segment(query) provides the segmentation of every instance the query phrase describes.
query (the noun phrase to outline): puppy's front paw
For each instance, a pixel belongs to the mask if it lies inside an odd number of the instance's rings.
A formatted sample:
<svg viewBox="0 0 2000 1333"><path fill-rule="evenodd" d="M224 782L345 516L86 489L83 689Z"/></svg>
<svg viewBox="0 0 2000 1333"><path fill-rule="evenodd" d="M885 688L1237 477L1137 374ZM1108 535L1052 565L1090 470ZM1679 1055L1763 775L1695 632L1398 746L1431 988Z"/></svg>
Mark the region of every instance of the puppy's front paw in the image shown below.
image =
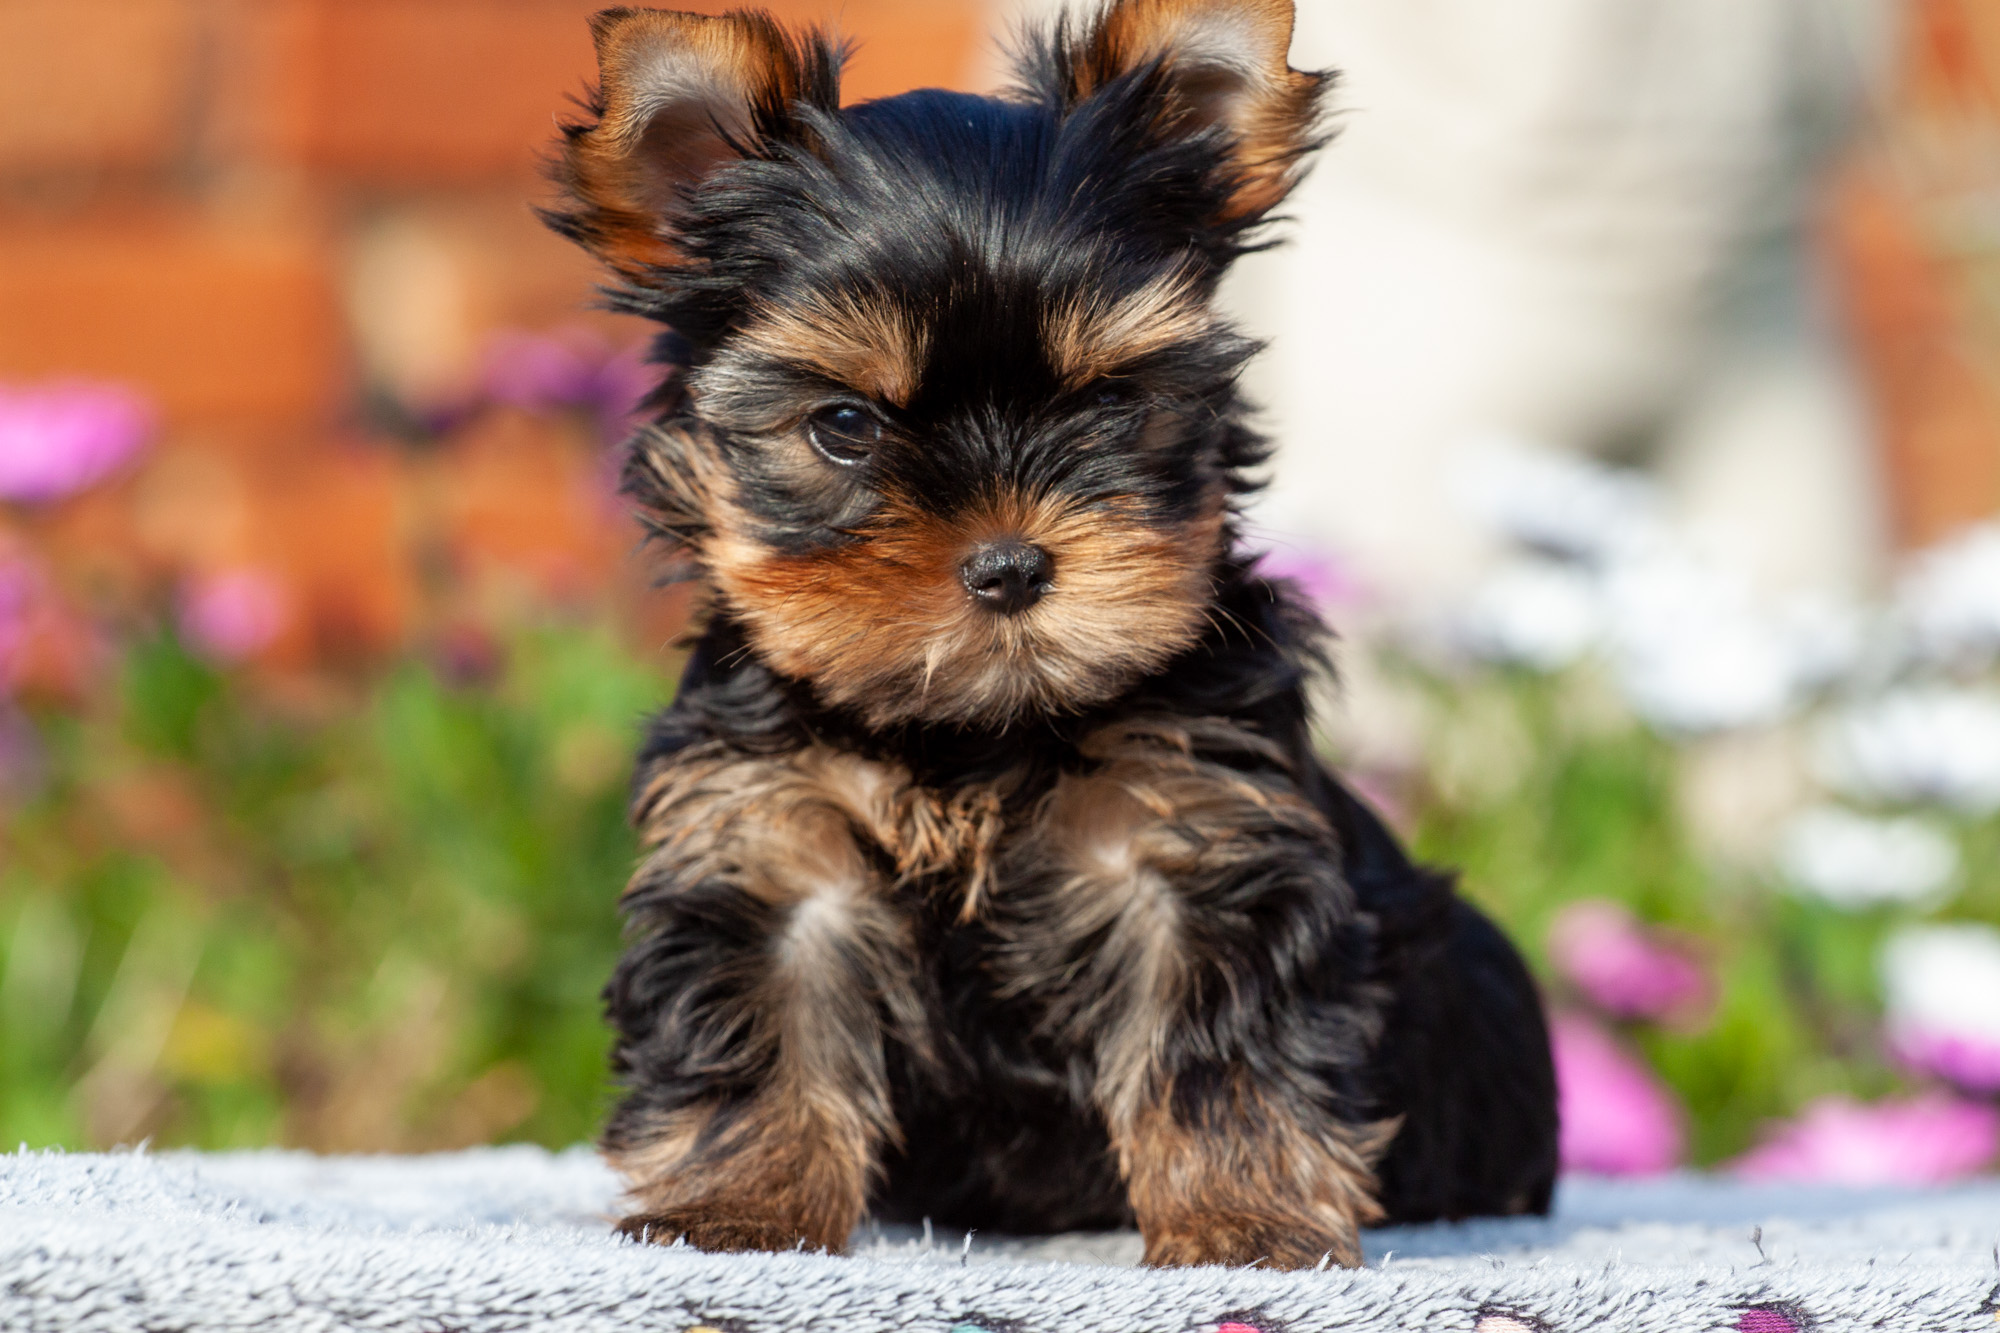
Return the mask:
<svg viewBox="0 0 2000 1333"><path fill-rule="evenodd" d="M808 1249L836 1248L815 1243L800 1226L771 1216L714 1204L678 1207L659 1212L634 1214L619 1222L617 1230L631 1238L668 1246L682 1239L695 1249L716 1253L764 1252L789 1252L803 1245Z"/></svg>
<svg viewBox="0 0 2000 1333"><path fill-rule="evenodd" d="M1360 1266L1361 1254L1354 1230L1332 1231L1291 1216L1276 1214L1220 1213L1193 1213L1164 1219L1153 1219L1142 1224L1145 1246L1143 1263L1155 1267L1216 1265L1240 1267L1256 1263L1259 1267L1291 1270L1316 1268L1330 1254L1332 1263L1350 1267Z"/></svg>

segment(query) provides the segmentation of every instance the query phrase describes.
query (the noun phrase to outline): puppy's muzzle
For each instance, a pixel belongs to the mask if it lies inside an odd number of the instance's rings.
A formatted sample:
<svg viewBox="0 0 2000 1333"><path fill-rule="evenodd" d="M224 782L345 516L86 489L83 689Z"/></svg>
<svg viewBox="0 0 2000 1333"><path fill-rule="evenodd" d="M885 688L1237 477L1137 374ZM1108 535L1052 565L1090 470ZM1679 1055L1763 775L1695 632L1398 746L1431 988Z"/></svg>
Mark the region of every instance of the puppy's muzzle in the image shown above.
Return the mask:
<svg viewBox="0 0 2000 1333"><path fill-rule="evenodd" d="M1052 558L1041 547L1025 542L1009 540L986 543L974 549L961 565L961 578L969 594L982 605L999 614L1012 615L1021 613L1033 606L1050 590L1053 567Z"/></svg>

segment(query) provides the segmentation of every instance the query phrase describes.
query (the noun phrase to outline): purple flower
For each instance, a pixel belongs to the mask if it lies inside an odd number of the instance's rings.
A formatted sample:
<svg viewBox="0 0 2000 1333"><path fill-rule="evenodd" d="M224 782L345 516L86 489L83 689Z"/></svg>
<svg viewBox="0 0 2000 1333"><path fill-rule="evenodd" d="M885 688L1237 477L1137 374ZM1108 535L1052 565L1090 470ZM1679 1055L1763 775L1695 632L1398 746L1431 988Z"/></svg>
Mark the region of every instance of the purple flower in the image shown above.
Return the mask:
<svg viewBox="0 0 2000 1333"><path fill-rule="evenodd" d="M646 361L642 347L615 348L589 330L574 330L551 334L511 331L494 334L486 346L482 381L486 401L538 412L584 409L595 413L601 435L608 440L622 439L629 431L639 402L660 383L660 370Z"/></svg>
<svg viewBox="0 0 2000 1333"><path fill-rule="evenodd" d="M53 501L81 491L110 475L143 447L152 429L152 415L146 404L131 392L115 385L68 382L23 389L0 388L0 499L34 503Z"/></svg>
<svg viewBox="0 0 2000 1333"><path fill-rule="evenodd" d="M595 403L598 369L606 354L603 345L593 337L544 335L517 331L501 331L491 336L485 348L483 382L486 395L494 403L540 411Z"/></svg>
<svg viewBox="0 0 2000 1333"><path fill-rule="evenodd" d="M1291 548L1266 550L1257 557L1257 572L1265 578L1290 580L1297 584L1313 603L1322 608L1353 605L1366 599L1366 588L1347 564L1328 551Z"/></svg>
<svg viewBox="0 0 2000 1333"><path fill-rule="evenodd" d="M1554 965L1593 1005L1614 1018L1657 1020L1669 1017L1691 1018L1705 1012L1713 995L1706 968L1685 949L1670 942L1661 932L1644 927L1625 907L1606 900L1586 899L1569 904L1559 913L1549 932L1549 952Z"/></svg>
<svg viewBox="0 0 2000 1333"><path fill-rule="evenodd" d="M1830 1096L1814 1101L1797 1120L1772 1126L1762 1143L1730 1165L1734 1173L1749 1180L1809 1182L1848 1185L1923 1185L1943 1183L1975 1173L1990 1162L2000 1148L2000 1110L1937 1092L1919 1096L1864 1105L1846 1097Z"/></svg>
<svg viewBox="0 0 2000 1333"><path fill-rule="evenodd" d="M184 590L180 612L180 624L183 635L194 648L216 661L233 662L248 658L267 646L283 628L288 603L282 584L270 574L257 569L241 568L199 577Z"/></svg>
<svg viewBox="0 0 2000 1333"><path fill-rule="evenodd" d="M447 628L440 636L433 655L434 666L442 679L454 687L470 687L490 684L500 676L505 666L504 646L489 632L476 624L462 623Z"/></svg>
<svg viewBox="0 0 2000 1333"><path fill-rule="evenodd" d="M1681 1110L1672 1095L1639 1060L1624 1050L1611 1035L1590 1020L1572 1014L1556 1014L1551 1020L1551 1038L1558 1088L1560 1121L1559 1154L1563 1169L1606 1175L1644 1175L1667 1171L1679 1161L1683 1144Z"/></svg>
<svg viewBox="0 0 2000 1333"><path fill-rule="evenodd" d="M608 442L622 442L636 429L644 415L640 406L663 382L663 368L647 360L643 346L631 346L612 356L599 368L597 402L600 435Z"/></svg>

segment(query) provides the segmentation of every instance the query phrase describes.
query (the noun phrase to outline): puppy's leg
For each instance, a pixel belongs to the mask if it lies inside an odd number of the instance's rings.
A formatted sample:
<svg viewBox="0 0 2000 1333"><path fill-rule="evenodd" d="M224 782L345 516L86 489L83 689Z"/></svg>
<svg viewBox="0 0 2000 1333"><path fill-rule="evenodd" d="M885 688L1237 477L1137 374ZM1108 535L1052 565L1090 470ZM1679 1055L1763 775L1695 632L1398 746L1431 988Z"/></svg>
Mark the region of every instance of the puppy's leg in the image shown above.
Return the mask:
<svg viewBox="0 0 2000 1333"><path fill-rule="evenodd" d="M712 1250L841 1249L862 1212L879 1148L894 1133L885 1070L885 1042L892 1033L921 1044L924 1016L915 992L911 929L889 901L880 859L863 846L848 800L856 783L833 783L802 756L752 760L699 751L664 763L641 790L638 814L651 849L624 901L638 935L606 990L608 1007L618 1030L615 1063L629 1090L604 1134L605 1152L627 1179L638 1208L621 1226L630 1234Z"/></svg>
<svg viewBox="0 0 2000 1333"><path fill-rule="evenodd" d="M1361 983L1367 932L1340 877L1331 832L1253 737L1219 734L1212 723L1198 744L1237 749L1229 764L1201 757L1186 730L1123 728L1089 743L1099 768L1059 782L1040 812L1039 834L1016 873L1032 888L1004 923L1014 988L1046 997L1053 1036L1088 1055L1095 1072L1094 1096L1109 1130L1150 1263L1313 1267L1329 1254L1343 1265L1359 1263L1357 1227L1377 1216L1371 1165L1388 1134L1366 1120L1366 1055L1377 1028L1379 997Z"/></svg>
<svg viewBox="0 0 2000 1333"><path fill-rule="evenodd" d="M1385 1102L1401 1113L1402 1127L1380 1166L1384 1210L1394 1222L1422 1222L1471 1216L1547 1212L1558 1165L1555 1079L1539 997L1525 965L1496 926L1446 889L1434 922L1395 951L1394 994L1377 1060Z"/></svg>

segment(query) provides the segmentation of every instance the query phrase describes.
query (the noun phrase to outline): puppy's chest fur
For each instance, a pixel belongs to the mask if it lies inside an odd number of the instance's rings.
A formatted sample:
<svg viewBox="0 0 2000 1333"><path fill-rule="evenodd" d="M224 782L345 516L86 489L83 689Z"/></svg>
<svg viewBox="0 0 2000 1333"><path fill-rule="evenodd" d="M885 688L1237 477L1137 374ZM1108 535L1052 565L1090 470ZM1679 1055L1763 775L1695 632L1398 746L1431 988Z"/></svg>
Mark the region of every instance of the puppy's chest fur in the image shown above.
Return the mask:
<svg viewBox="0 0 2000 1333"><path fill-rule="evenodd" d="M1315 960L1364 927L1337 869L1340 852L1323 818L1298 789L1278 748L1239 722L1137 711L1100 719L1068 739L1003 747L970 773L918 775L908 762L815 739L759 752L713 737L651 759L637 797L648 854L634 885L729 883L747 928L762 932L768 986L798 994L849 968L890 979L877 996L893 1038L885 1074L900 1141L887 1156L875 1210L886 1218L946 1211L983 1227L1104 1226L1129 1223L1129 1209L1104 1127L1106 1115L1138 1114L1161 1050L1182 1040L1191 998L1237 984L1228 956L1264 951L1273 901L1298 891L1317 897L1318 939L1287 942ZM1321 868L1312 885L1273 885L1265 871L1274 839L1303 849ZM795 1049L838 1048L839 1008L827 1007L827 1033L793 1032Z"/></svg>
<svg viewBox="0 0 2000 1333"><path fill-rule="evenodd" d="M694 883L725 878L745 894L785 916L775 947L806 954L859 947L860 919L885 908L933 944L944 934L978 946L979 970L996 998L1039 998L1045 1037L1090 1030L1089 997L1114 986L1148 986L1162 1005L1185 979L1192 909L1258 853L1273 831L1323 845L1329 865L1339 854L1323 819L1285 776L1283 755L1237 722L1138 714L1101 721L1067 742L1026 745L1011 764L986 764L976 775L917 775L907 763L817 738L777 752L748 750L714 738L650 760L636 796L648 857L641 881Z"/></svg>

